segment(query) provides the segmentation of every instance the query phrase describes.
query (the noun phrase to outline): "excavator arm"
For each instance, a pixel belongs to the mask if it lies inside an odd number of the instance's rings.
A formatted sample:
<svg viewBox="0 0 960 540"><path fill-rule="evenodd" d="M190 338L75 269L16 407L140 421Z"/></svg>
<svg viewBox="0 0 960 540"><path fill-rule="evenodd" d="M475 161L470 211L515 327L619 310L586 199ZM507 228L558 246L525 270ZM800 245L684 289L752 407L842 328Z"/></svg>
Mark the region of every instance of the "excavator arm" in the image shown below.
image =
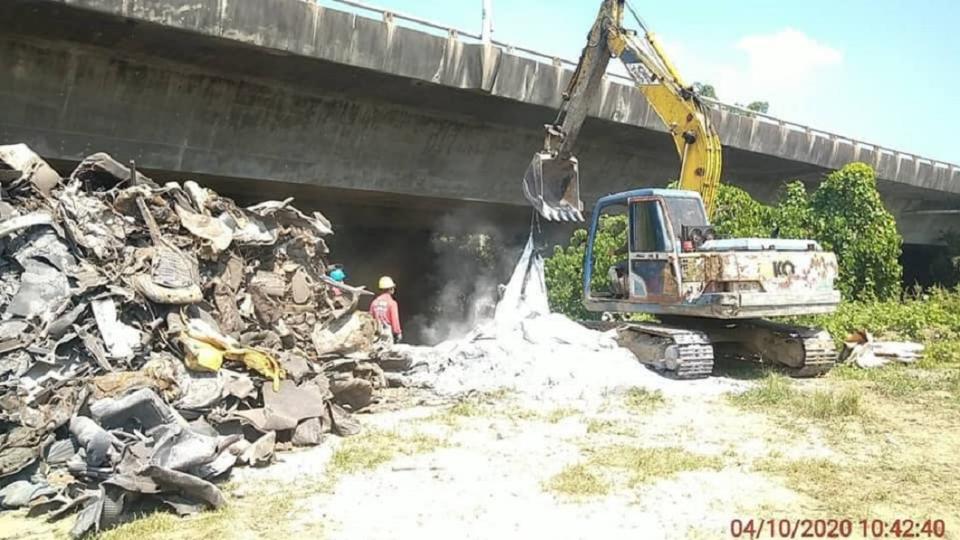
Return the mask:
<svg viewBox="0 0 960 540"><path fill-rule="evenodd" d="M545 126L546 134L543 148L534 155L523 180L524 195L541 215L550 220L581 221L583 207L579 191L579 164L572 151L611 57L619 58L641 92L666 126L674 141L681 163L679 178L680 188L699 192L709 215L712 211L721 175L721 144L705 106L693 89L685 84L665 54L656 37L634 13L642 32L642 37L622 27L623 11L629 7L624 0L603 0L602 4L567 90L556 121Z"/></svg>

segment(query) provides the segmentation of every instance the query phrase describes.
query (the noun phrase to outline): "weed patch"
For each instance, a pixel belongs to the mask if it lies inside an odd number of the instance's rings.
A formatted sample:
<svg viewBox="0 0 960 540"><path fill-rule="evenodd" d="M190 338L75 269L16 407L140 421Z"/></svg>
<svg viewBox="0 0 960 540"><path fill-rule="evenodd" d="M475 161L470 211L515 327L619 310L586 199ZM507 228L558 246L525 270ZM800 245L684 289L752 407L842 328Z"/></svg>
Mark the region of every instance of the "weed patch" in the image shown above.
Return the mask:
<svg viewBox="0 0 960 540"><path fill-rule="evenodd" d="M448 413L454 416L467 417L473 417L480 416L485 412L482 406L479 402L472 400L464 400L453 405L448 409Z"/></svg>
<svg viewBox="0 0 960 540"><path fill-rule="evenodd" d="M866 410L862 405L862 393L858 387L850 387L837 390L808 392L797 390L786 376L770 374L754 387L742 393L729 396L730 401L736 405L746 408L791 414L816 420L829 420L863 416Z"/></svg>
<svg viewBox="0 0 960 540"><path fill-rule="evenodd" d="M105 531L95 537L99 540L158 540L172 537L191 540L214 540L234 538L245 533L255 536L277 535L285 531L293 533L292 523L297 507L297 502L305 496L319 492L320 483L306 485L301 482L294 488L289 486L272 483L264 486L256 492L247 494L243 497L230 497L228 488L223 489L228 495L228 504L220 509L202 512L192 516L182 518L167 511L157 511L139 516L134 520ZM310 529L313 534L307 535L314 537L323 530L319 523L301 524ZM267 513L262 512L263 507L269 509ZM305 532L299 529L298 534Z"/></svg>
<svg viewBox="0 0 960 540"><path fill-rule="evenodd" d="M568 496L581 497L606 495L610 490L610 484L596 471L592 471L588 465L582 464L576 464L567 467L544 483L544 489Z"/></svg>
<svg viewBox="0 0 960 540"><path fill-rule="evenodd" d="M783 477L789 487L818 501L820 506L819 510L825 515L875 515L885 510L893 515L912 512L918 516L944 518L960 497L960 483L957 479L957 464L934 460L907 460L891 457L874 462L843 465L824 459L805 459L789 461L778 459L761 460L754 466L760 471Z"/></svg>
<svg viewBox="0 0 960 540"><path fill-rule="evenodd" d="M579 411L575 409L569 408L558 408L553 410L546 414L545 420L550 423L557 423L565 418L572 416L578 413Z"/></svg>
<svg viewBox="0 0 960 540"><path fill-rule="evenodd" d="M662 394L659 390L651 391L638 387L634 387L627 391L625 397L625 403L628 408L635 412L648 412L653 410L664 404L665 400Z"/></svg>
<svg viewBox="0 0 960 540"><path fill-rule="evenodd" d="M865 382L864 387L884 398L895 398L899 401L924 401L931 392L943 392L956 398L960 397L960 369L939 366L925 369L912 366L892 365L871 369L863 369L848 365L838 367L831 371L829 378L833 379Z"/></svg>
<svg viewBox="0 0 960 540"><path fill-rule="evenodd" d="M588 434L603 434L623 436L636 436L637 432L634 428L622 422L611 420L593 418L589 420L587 424L586 430Z"/></svg>
<svg viewBox="0 0 960 540"><path fill-rule="evenodd" d="M329 467L330 475L348 474L366 470L370 470L393 459L398 455L411 455L433 451L445 445L440 439L423 434L403 435L389 431L368 431L359 435L345 439L332 457Z"/></svg>
<svg viewBox="0 0 960 540"><path fill-rule="evenodd" d="M719 457L691 453L677 447L661 448L648 448L623 445L614 445L587 452L590 464L602 467L620 470L628 474L628 485L632 487L670 477L684 471L703 470L719 470L723 464Z"/></svg>

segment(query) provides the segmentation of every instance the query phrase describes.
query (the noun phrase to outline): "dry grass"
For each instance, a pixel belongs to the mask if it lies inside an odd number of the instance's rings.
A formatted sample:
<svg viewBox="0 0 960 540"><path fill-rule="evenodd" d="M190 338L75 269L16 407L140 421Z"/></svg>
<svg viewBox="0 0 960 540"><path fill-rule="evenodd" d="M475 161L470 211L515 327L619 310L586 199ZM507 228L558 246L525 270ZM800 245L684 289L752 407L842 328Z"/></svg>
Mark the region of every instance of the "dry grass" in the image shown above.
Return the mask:
<svg viewBox="0 0 960 540"><path fill-rule="evenodd" d="M674 476L680 472L698 470L719 470L722 466L722 461L717 457L691 453L678 447L658 448L651 448L622 445L615 445L587 451L589 463L607 469L615 469L620 477L626 472L628 486L631 487Z"/></svg>
<svg viewBox="0 0 960 540"><path fill-rule="evenodd" d="M606 419L593 418L588 421L586 430L588 434L597 434L633 437L637 435L637 429L624 422Z"/></svg>
<svg viewBox="0 0 960 540"><path fill-rule="evenodd" d="M462 397L455 403L438 412L426 417L422 421L428 423L437 423L453 427L459 427L465 419L488 417L507 417L514 420L538 420L542 418L542 414L519 407L512 403L514 394L511 390L502 389L494 391L474 393L470 395Z"/></svg>
<svg viewBox="0 0 960 540"><path fill-rule="evenodd" d="M568 466L544 483L544 489L580 499L588 497L604 496L619 487L633 488L668 478L685 471L708 470L719 470L723 462L717 457L691 453L679 448L651 448L622 445L613 445L595 449L585 448L583 452L585 460Z"/></svg>
<svg viewBox="0 0 960 540"><path fill-rule="evenodd" d="M827 459L805 459L789 461L778 459L763 460L755 465L758 470L784 478L789 487L817 501L817 510L825 516L874 516L887 514L891 517L906 517L957 518L956 502L960 500L960 470L955 462L926 460L922 462L906 461L892 457L860 463L839 464Z"/></svg>
<svg viewBox="0 0 960 540"><path fill-rule="evenodd" d="M960 432L957 406L960 372L943 368L921 369L915 367L893 366L867 370L840 365L828 377L808 384L833 389L804 392L797 390L791 382L778 378L766 379L756 388L741 396L731 398L735 403L753 409L760 409L783 419L795 414L809 420L804 429L817 429L826 425L826 437L838 457L834 459L811 459L789 460L778 454L755 463L756 470L781 478L787 486L810 498L815 506L810 510L825 517L854 516L888 519L905 518L933 518L946 520L948 530L960 530L960 515L956 503L960 498Z"/></svg>
<svg viewBox="0 0 960 540"><path fill-rule="evenodd" d="M577 464L568 466L548 480L544 485L544 489L564 495L577 498L595 496L603 496L609 493L611 487L609 482L605 480L601 474L591 470L590 466L583 464Z"/></svg>
<svg viewBox="0 0 960 540"><path fill-rule="evenodd" d="M263 537L290 534L321 539L323 530L321 522L304 523L296 520L298 508L297 503L304 497L317 493L322 489L320 483L306 483L300 482L295 487L272 483L242 497L230 496L230 489L225 490L228 496L228 504L219 510L202 512L193 516L182 518L165 511L156 511L114 528L103 532L95 537L99 540L158 540L172 538L191 540L224 540L241 537Z"/></svg>
<svg viewBox="0 0 960 540"><path fill-rule="evenodd" d="M557 408L548 412L543 418L548 422L554 424L566 418L570 417L579 413L578 410L571 408Z"/></svg>
<svg viewBox="0 0 960 540"><path fill-rule="evenodd" d="M790 380L782 375L770 374L760 381L758 385L742 393L728 396L731 402L745 408L801 417L821 421L866 416L866 410L862 405L862 393L859 387L852 386L835 390L820 390L808 391L798 390Z"/></svg>
<svg viewBox="0 0 960 540"><path fill-rule="evenodd" d="M341 474L349 474L367 470L371 470L386 462L390 461L399 455L412 455L422 453L431 452L447 444L435 437L419 433L407 435L389 431L368 430L356 436L345 439L333 455L329 467L328 472L335 477Z"/></svg>
<svg viewBox="0 0 960 540"><path fill-rule="evenodd" d="M665 400L662 394L659 390L653 391L638 387L634 387L627 391L624 399L626 407L633 412L642 413L647 413L656 409L664 404Z"/></svg>
<svg viewBox="0 0 960 540"><path fill-rule="evenodd" d="M945 404L960 405L960 369L953 367L942 368L938 367L926 369L911 366L891 365L875 369L863 369L846 365L838 367L831 371L829 378L844 381L858 381L866 389L884 397L895 398L899 401L920 402L932 398L946 398Z"/></svg>

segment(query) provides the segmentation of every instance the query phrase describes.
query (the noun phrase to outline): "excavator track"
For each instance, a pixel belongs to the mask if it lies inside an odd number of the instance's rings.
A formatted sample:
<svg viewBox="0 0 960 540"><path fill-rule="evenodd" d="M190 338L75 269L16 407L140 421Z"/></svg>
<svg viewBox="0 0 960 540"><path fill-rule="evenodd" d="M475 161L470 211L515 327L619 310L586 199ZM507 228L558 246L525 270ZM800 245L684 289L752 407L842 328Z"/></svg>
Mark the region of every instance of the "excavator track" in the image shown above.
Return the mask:
<svg viewBox="0 0 960 540"><path fill-rule="evenodd" d="M774 331L793 336L801 342L804 352L802 364L796 367L779 364L780 369L792 377L801 378L818 376L826 373L835 366L838 355L833 340L826 331L818 329L786 325L761 320L757 322L770 327Z"/></svg>
<svg viewBox="0 0 960 540"><path fill-rule="evenodd" d="M617 331L618 344L632 351L640 362L674 378L681 379L696 379L708 377L712 374L714 359L713 347L707 334L703 332L672 326L642 323L629 323L619 327Z"/></svg>
<svg viewBox="0 0 960 540"><path fill-rule="evenodd" d="M719 357L770 365L792 377L801 378L821 375L829 371L836 363L837 353L833 340L825 330L785 324L759 319L737 320L721 320L684 317L670 319L675 326L681 320L684 327L693 328L707 334Z"/></svg>
<svg viewBox="0 0 960 540"><path fill-rule="evenodd" d="M620 345L632 351L640 362L666 375L679 379L696 379L711 376L714 364L715 346L719 357L770 365L794 378L816 377L827 372L836 364L837 353L832 339L825 330L782 324L764 320L741 320L733 321L680 317L669 319L672 324L666 325L651 323L628 323L617 326L617 340Z"/></svg>

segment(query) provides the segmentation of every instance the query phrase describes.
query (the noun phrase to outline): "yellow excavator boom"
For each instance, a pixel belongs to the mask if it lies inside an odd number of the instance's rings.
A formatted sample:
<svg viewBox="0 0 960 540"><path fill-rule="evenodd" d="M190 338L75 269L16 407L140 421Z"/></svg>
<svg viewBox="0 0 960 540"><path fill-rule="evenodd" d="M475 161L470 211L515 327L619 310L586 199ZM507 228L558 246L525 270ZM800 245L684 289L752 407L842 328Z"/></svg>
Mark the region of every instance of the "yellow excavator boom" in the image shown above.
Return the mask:
<svg viewBox="0 0 960 540"><path fill-rule="evenodd" d="M655 36L638 17L642 38L622 27L624 9L629 7L624 0L603 0L602 4L565 95L557 120L546 126L545 147L535 154L524 178L524 194L534 207L547 219L564 220L582 220L583 205L579 197L579 175L578 164L572 150L610 58L619 58L639 89L667 128L674 141L680 159L679 188L700 193L708 214L712 214L720 179L722 164L722 150L719 138L706 107L693 88L685 84Z"/></svg>

